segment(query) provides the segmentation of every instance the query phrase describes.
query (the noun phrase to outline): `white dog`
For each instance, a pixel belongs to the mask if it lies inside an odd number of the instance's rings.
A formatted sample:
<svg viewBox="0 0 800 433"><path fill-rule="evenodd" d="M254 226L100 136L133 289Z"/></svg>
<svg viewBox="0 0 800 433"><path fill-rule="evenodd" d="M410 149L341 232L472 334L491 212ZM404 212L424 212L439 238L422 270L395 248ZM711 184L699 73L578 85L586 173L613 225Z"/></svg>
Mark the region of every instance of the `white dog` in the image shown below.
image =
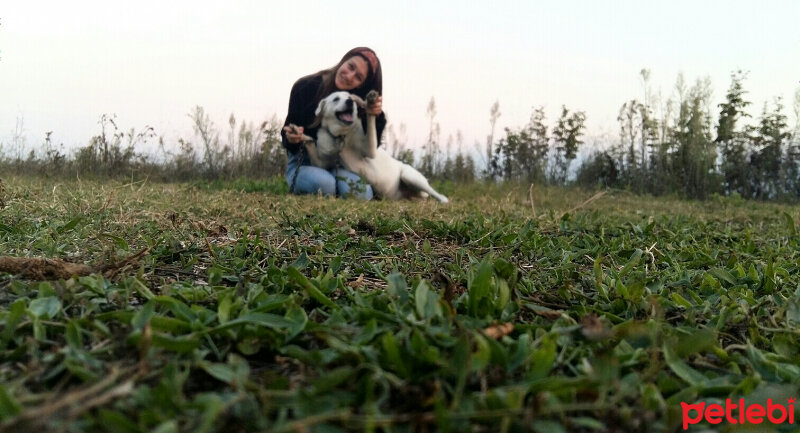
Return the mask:
<svg viewBox="0 0 800 433"><path fill-rule="evenodd" d="M394 158L383 149L377 147L377 139L375 115L367 115L367 131L365 135L357 116L357 104L365 108L368 104L357 96L341 91L333 93L321 101L316 109L317 121L320 126L317 135L316 146L310 138L304 136L304 142L311 161L316 166L329 169L336 165L338 158L345 168L359 175L369 183L377 194L385 199L397 200L403 198L432 196L442 203L448 203L448 198L433 189L426 178L414 168ZM367 96L369 104L377 98L378 93L372 90Z"/></svg>

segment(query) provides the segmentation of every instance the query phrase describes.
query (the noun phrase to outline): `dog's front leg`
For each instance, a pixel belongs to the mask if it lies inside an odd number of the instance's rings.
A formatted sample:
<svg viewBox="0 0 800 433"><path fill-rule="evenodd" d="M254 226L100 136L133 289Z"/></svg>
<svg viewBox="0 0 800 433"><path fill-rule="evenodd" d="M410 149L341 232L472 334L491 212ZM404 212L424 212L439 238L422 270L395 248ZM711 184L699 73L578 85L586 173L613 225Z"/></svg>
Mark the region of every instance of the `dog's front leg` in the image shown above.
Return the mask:
<svg viewBox="0 0 800 433"><path fill-rule="evenodd" d="M367 143L366 156L370 158L375 158L377 151L377 143L376 120L376 116L372 115L368 115L367 120Z"/></svg>
<svg viewBox="0 0 800 433"><path fill-rule="evenodd" d="M377 150L376 116L368 113L367 118L367 142L366 155L370 158L375 158ZM366 105L369 106L375 102L379 96L378 92L372 89L366 96Z"/></svg>
<svg viewBox="0 0 800 433"><path fill-rule="evenodd" d="M304 133L301 137L301 144L305 146L306 150L313 165L320 167L324 167L322 162L317 151L314 139ZM299 127L293 124L289 124L288 127L296 134L300 132Z"/></svg>
<svg viewBox="0 0 800 433"><path fill-rule="evenodd" d="M324 168L325 166L323 162L320 158L317 150L316 145L313 139L305 140L303 143L309 156L310 161L314 166Z"/></svg>
<svg viewBox="0 0 800 433"><path fill-rule="evenodd" d="M367 116L366 134L367 138L366 147L362 150L365 156L371 158L375 158L377 150L376 116L369 114ZM355 94L350 95L351 99L359 106L365 109L372 105L375 102L379 95L377 91L371 90L366 96L366 101Z"/></svg>

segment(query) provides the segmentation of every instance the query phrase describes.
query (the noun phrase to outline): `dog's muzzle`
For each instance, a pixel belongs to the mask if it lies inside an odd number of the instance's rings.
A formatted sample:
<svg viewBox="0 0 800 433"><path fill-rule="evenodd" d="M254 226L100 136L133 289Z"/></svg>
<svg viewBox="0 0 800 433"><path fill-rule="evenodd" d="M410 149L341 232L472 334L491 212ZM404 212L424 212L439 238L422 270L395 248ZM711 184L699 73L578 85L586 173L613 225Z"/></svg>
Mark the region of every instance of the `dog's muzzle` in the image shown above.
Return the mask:
<svg viewBox="0 0 800 433"><path fill-rule="evenodd" d="M353 124L354 120L353 111L354 101L351 99L347 99L345 102L345 108L342 110L335 113L338 120L347 125Z"/></svg>

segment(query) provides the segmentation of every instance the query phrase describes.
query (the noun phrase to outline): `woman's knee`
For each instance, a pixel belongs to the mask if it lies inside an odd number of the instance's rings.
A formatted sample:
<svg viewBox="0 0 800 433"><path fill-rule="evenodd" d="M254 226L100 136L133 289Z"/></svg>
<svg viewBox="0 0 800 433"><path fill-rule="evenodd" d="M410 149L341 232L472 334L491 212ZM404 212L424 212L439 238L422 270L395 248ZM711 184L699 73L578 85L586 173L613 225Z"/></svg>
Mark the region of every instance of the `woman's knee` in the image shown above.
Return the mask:
<svg viewBox="0 0 800 433"><path fill-rule="evenodd" d="M371 186L372 185L366 184L366 187L363 195L359 197L365 200L371 200L375 197L374 196L373 190Z"/></svg>
<svg viewBox="0 0 800 433"><path fill-rule="evenodd" d="M371 200L373 197L373 189L369 184L365 182L356 174L347 170L339 169L336 173L338 192L339 195L344 196L352 196L366 200Z"/></svg>
<svg viewBox="0 0 800 433"><path fill-rule="evenodd" d="M296 176L292 174L287 178L291 191L296 194L314 194L321 193L324 195L336 195L336 182L334 177L326 170L312 166L300 166L297 171Z"/></svg>

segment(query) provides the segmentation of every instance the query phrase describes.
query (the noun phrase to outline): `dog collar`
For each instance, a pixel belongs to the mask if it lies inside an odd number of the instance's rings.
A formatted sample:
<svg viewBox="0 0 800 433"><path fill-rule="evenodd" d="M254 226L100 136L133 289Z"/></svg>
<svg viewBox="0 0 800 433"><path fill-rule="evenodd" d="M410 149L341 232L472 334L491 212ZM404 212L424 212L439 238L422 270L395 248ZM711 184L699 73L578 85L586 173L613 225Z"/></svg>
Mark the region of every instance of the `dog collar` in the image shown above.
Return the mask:
<svg viewBox="0 0 800 433"><path fill-rule="evenodd" d="M344 145L345 136L339 136L333 135L329 129L327 128L322 128L325 129L328 133L328 134L334 138L336 145L337 148L341 149Z"/></svg>

